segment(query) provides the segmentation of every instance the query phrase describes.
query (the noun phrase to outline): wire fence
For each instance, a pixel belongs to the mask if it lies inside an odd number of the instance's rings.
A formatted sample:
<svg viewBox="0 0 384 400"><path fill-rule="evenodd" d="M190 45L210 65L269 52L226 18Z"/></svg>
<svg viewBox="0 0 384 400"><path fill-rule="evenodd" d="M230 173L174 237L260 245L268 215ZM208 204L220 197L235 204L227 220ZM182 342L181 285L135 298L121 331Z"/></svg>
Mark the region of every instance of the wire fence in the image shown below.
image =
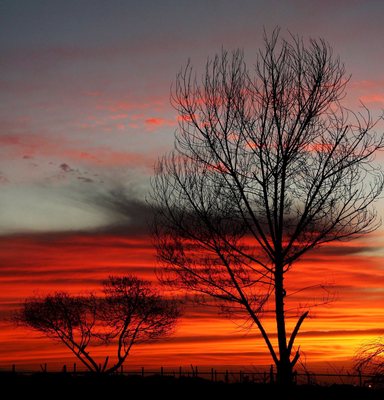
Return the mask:
<svg viewBox="0 0 384 400"><path fill-rule="evenodd" d="M231 383L250 383L275 384L277 376L272 365L269 370L260 371L254 370L240 370L209 368L205 367L201 368L192 365L189 367L179 367L175 368L169 367L131 369L124 369L123 365L118 371L113 374L129 377L138 377L145 378L154 376L180 378L199 378L214 382ZM295 382L300 385L304 384L315 385L327 385L336 384L372 387L384 387L384 375L371 375L360 373L351 373L347 372L339 373L323 373L304 371L295 371L294 376ZM75 362L69 369L67 365L63 366L61 370L57 369L49 371L47 364L40 364L40 371L33 370L19 369L14 365L9 369L1 369L0 374L31 375L38 373L52 374L67 374L73 376L81 376L90 375L90 372L78 369Z"/></svg>

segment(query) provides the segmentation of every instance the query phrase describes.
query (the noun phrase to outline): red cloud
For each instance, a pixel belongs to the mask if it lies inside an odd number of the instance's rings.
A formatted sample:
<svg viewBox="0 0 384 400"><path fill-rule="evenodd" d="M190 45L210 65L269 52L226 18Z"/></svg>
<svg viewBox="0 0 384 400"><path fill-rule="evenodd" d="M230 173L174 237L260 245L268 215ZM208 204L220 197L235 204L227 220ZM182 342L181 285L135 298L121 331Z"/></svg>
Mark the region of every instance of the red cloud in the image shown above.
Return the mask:
<svg viewBox="0 0 384 400"><path fill-rule="evenodd" d="M67 160L84 161L94 164L109 166L119 165L123 165L127 166L132 165L137 165L151 168L156 157L155 155L116 150L105 146L98 146L90 147L84 143L70 140L65 138L55 139L49 137L32 134L26 134L22 135L6 135L0 136L0 153L3 159L7 159L22 158L27 159L33 157L59 158Z"/></svg>
<svg viewBox="0 0 384 400"><path fill-rule="evenodd" d="M363 91L371 91L379 88L383 88L384 86L384 80L361 80L359 81L351 81L349 84L352 89L355 89Z"/></svg>
<svg viewBox="0 0 384 400"><path fill-rule="evenodd" d="M141 110L154 110L159 111L163 109L168 103L165 99L161 98L150 98L143 101L127 99L101 99L97 105L97 110L105 110L109 111L113 113L120 113L124 111Z"/></svg>
<svg viewBox="0 0 384 400"><path fill-rule="evenodd" d="M134 129L142 129L148 131L152 131L157 128L167 126L176 126L176 118L172 118L168 99L155 97L151 98L137 99L119 99L103 97L99 96L94 106L95 110L82 120L77 123L77 126L83 129L89 130L93 129L104 132L119 131L131 128ZM158 113L162 115L161 117L152 117L153 113Z"/></svg>
<svg viewBox="0 0 384 400"><path fill-rule="evenodd" d="M166 126L175 126L177 121L168 119L152 117L145 120L145 124L151 129L152 128Z"/></svg>
<svg viewBox="0 0 384 400"><path fill-rule="evenodd" d="M113 115L110 117L112 120L116 120L125 119L129 117L129 114L123 113L119 114Z"/></svg>
<svg viewBox="0 0 384 400"><path fill-rule="evenodd" d="M372 103L376 103L383 104L384 102L384 94L376 94L372 93L374 94L369 94L361 97L360 99L362 102L367 104Z"/></svg>

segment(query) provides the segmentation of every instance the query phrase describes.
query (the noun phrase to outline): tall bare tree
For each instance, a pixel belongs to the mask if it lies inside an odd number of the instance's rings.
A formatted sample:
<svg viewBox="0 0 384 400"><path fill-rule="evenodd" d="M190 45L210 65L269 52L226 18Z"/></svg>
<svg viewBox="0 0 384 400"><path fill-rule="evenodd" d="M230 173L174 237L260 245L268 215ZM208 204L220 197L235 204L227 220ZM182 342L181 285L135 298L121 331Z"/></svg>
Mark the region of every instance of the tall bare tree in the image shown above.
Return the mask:
<svg viewBox="0 0 384 400"><path fill-rule="evenodd" d="M375 230L380 222L372 205L383 190L383 172L374 162L375 152L383 148L383 136L374 132L376 122L365 107L361 114L349 111L341 105L349 78L343 65L324 40L305 40L291 36L289 41L282 40L277 28L271 35L264 34L264 47L260 50L252 75L248 70L241 51L223 52L208 61L202 79L197 77L190 63L178 74L171 101L179 114L179 127L175 136L175 150L159 160L155 170L152 195L156 212L154 231L159 259L164 265L163 280L174 286L208 295L220 301L231 312L242 308L259 330L277 367L278 383L290 383L299 352L293 350L294 341L309 310L304 310L289 335L286 328L286 275L301 256L320 245L337 240L348 240ZM276 349L262 323L262 311L269 301L273 302L278 344Z"/></svg>
<svg viewBox="0 0 384 400"><path fill-rule="evenodd" d="M64 292L57 293L44 297L27 299L21 310L15 314L15 321L41 332L48 337L63 343L84 365L90 371L100 373L111 373L117 370L125 361L133 345L151 341L164 337L172 332L180 313L177 301L163 298L151 288L150 283L132 276L124 277L111 277L104 282L104 296L98 297L93 295L81 296L72 296ZM113 364L109 366L110 356L106 357L102 365L98 363L90 351L90 347L103 344L116 346L116 353Z"/></svg>

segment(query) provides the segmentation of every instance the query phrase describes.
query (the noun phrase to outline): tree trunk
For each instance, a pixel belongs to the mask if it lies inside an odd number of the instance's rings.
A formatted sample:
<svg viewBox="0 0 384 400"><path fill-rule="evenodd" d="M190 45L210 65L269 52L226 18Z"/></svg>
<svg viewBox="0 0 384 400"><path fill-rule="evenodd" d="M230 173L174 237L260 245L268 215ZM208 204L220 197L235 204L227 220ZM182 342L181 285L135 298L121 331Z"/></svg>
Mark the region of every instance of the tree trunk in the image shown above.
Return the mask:
<svg viewBox="0 0 384 400"><path fill-rule="evenodd" d="M293 378L293 369L289 359L287 360L282 360L280 361L278 366L277 367L277 383L280 385L291 385L294 383Z"/></svg>
<svg viewBox="0 0 384 400"><path fill-rule="evenodd" d="M293 384L293 368L290 359L290 353L288 349L285 321L285 316L284 301L285 293L283 281L283 267L279 265L276 265L275 280L275 313L276 319L279 354L279 361L277 365L277 384L288 385Z"/></svg>

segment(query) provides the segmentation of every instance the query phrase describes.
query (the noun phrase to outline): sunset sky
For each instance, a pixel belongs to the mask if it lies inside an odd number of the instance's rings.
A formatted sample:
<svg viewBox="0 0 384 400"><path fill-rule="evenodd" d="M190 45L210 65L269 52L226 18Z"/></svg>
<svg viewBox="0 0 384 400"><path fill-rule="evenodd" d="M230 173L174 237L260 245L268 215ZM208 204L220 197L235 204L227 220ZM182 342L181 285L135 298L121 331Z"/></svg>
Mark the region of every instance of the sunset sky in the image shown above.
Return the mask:
<svg viewBox="0 0 384 400"><path fill-rule="evenodd" d="M357 112L362 101L376 118L384 108L384 3L380 0L289 0L285 1L269 0L166 0L162 1L136 0L0 0L0 367L9 368L13 364L35 368L42 362L55 363L73 359L66 350L35 333L9 323L9 315L26 297L61 290L77 293L98 289L100 281L111 274L133 273L154 281L155 253L147 228L150 215L145 199L156 159L172 148L178 116L169 103L170 88L178 71L189 59L201 71L207 57L226 49L243 48L249 67L255 62L257 50L262 44L263 27L269 32L278 24L286 37L291 33L327 40L352 74L344 104ZM357 347L364 341L384 334L384 232L382 228L369 236L354 242L332 244L308 254L287 276L288 293L317 284L328 286L335 301L313 309L297 340L309 365L348 365ZM267 365L271 363L264 344L256 330L245 331L207 307L188 308L174 336L166 341L133 349L126 366L155 365ZM320 290L297 292L295 301L304 305L319 301L323 295ZM273 330L273 323L266 314L266 326ZM376 206L384 218L382 200Z"/></svg>

